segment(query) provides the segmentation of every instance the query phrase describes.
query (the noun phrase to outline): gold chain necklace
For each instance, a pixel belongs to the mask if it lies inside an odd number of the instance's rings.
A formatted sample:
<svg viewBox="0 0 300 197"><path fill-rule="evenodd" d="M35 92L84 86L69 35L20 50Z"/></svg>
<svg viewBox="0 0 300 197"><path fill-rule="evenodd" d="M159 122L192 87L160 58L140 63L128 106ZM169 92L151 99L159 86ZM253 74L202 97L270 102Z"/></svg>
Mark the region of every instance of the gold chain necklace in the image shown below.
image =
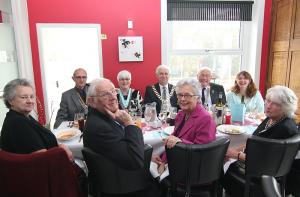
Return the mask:
<svg viewBox="0 0 300 197"><path fill-rule="evenodd" d="M156 96L163 102L164 101L161 96L158 92L154 86L153 84L152 87L152 88ZM173 94L175 90L175 86L173 86L170 93L169 94L166 99L168 98L172 98L171 97Z"/></svg>

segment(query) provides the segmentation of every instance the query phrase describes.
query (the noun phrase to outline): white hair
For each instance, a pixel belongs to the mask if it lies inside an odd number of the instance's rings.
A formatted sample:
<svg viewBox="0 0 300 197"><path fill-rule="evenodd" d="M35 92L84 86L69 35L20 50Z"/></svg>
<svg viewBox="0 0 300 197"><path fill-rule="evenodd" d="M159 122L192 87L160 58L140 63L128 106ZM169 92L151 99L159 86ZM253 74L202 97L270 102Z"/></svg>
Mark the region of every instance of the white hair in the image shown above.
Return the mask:
<svg viewBox="0 0 300 197"><path fill-rule="evenodd" d="M209 71L210 73L210 75L212 75L212 71L211 68L210 68L206 66L202 66L204 67L200 67L197 73L197 76L199 76L202 71Z"/></svg>
<svg viewBox="0 0 300 197"><path fill-rule="evenodd" d="M131 73L130 72L126 70L123 70L119 72L117 76L117 80L120 81L122 79L123 79L127 78L131 80Z"/></svg>
<svg viewBox="0 0 300 197"><path fill-rule="evenodd" d="M158 75L160 70L162 69L166 69L169 74L170 70L168 66L166 65L161 65L157 66L157 67L155 72L157 76Z"/></svg>
<svg viewBox="0 0 300 197"><path fill-rule="evenodd" d="M297 109L297 105L298 99L294 92L291 89L284 86L281 86L277 85L267 90L266 98L273 102L275 102L281 104L282 109L286 117L292 118L295 117L295 113Z"/></svg>
<svg viewBox="0 0 300 197"><path fill-rule="evenodd" d="M193 94L199 96L198 102L199 101L201 104L200 95L200 87L199 83L196 79L192 78L184 78L186 79L181 79L181 80L177 82L175 90L177 94L179 93L179 89L186 85L191 86L193 90Z"/></svg>
<svg viewBox="0 0 300 197"><path fill-rule="evenodd" d="M103 78L99 78L92 80L88 89L87 96L87 97L91 97L96 95L97 93L96 88L97 86L105 81L110 81L108 82L112 83L109 79Z"/></svg>

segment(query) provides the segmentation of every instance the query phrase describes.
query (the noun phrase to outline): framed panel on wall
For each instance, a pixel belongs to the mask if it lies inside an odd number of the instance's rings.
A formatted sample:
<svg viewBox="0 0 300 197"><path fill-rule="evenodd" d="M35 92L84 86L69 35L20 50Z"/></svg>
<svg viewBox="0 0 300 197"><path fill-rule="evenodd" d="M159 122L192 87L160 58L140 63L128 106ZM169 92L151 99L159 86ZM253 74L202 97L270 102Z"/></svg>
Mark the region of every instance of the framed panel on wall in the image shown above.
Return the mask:
<svg viewBox="0 0 300 197"><path fill-rule="evenodd" d="M136 62L143 61L143 37L141 36L119 36L118 38L119 56L119 61L122 62L133 62L138 61Z"/></svg>

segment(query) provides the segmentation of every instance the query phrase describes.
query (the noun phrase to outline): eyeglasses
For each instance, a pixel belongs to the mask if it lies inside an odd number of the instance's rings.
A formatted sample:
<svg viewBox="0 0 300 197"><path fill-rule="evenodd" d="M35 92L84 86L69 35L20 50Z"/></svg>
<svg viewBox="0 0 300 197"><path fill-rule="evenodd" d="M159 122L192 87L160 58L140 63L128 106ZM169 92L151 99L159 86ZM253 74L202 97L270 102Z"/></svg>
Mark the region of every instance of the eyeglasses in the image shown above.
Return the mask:
<svg viewBox="0 0 300 197"><path fill-rule="evenodd" d="M110 96L116 96L117 94L117 93L116 89L114 89L107 91L103 91L98 94L99 95L91 96L94 97L106 97L106 98Z"/></svg>
<svg viewBox="0 0 300 197"><path fill-rule="evenodd" d="M265 100L265 105L267 106L268 105L277 107L281 107L281 104L279 103L274 102L268 99Z"/></svg>
<svg viewBox="0 0 300 197"><path fill-rule="evenodd" d="M33 95L28 96L30 95L22 95L17 97L21 98L23 100L28 100L28 99L32 100L35 99L35 96Z"/></svg>
<svg viewBox="0 0 300 197"><path fill-rule="evenodd" d="M200 96L198 95L184 94L177 94L177 98L180 99L184 98L189 99L190 99L195 96Z"/></svg>
<svg viewBox="0 0 300 197"><path fill-rule="evenodd" d="M126 78L121 78L120 81L128 81L132 79Z"/></svg>
<svg viewBox="0 0 300 197"><path fill-rule="evenodd" d="M87 76L74 76L75 79L87 79Z"/></svg>

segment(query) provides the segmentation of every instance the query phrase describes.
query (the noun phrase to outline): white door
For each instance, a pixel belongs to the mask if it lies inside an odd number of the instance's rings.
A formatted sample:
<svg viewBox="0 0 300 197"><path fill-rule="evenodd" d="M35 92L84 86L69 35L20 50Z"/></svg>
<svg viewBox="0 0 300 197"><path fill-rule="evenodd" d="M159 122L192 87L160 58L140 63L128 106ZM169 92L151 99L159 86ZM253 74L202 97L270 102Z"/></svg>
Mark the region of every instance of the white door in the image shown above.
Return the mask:
<svg viewBox="0 0 300 197"><path fill-rule="evenodd" d="M88 82L96 78L102 77L102 51L100 35L101 35L100 24L37 24L38 41L40 61L41 66L43 91L45 103L45 108L47 123L51 118L51 127L54 123L59 106L62 92L74 87L75 82L71 79L74 70L79 67L84 68L87 72Z"/></svg>

